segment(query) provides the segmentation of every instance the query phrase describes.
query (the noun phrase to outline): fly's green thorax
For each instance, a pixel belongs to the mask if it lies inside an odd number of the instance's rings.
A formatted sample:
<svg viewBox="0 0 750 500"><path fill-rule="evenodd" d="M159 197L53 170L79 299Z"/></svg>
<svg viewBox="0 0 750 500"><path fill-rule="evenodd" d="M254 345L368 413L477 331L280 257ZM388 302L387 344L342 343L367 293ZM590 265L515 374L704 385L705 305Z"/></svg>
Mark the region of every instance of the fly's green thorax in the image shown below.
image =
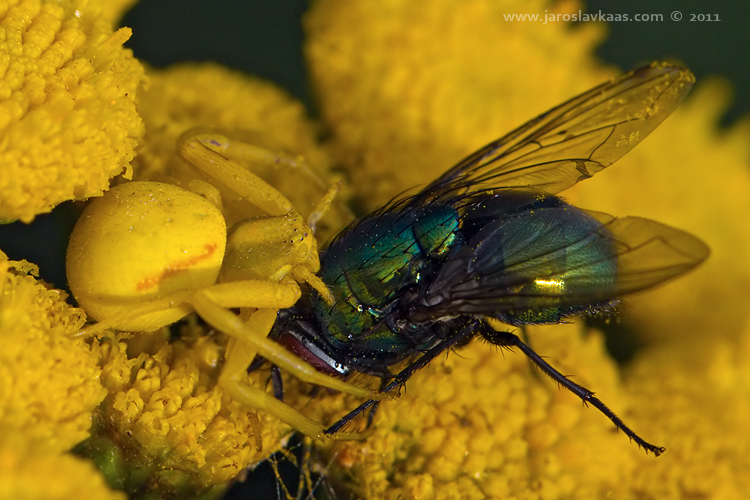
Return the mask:
<svg viewBox="0 0 750 500"><path fill-rule="evenodd" d="M351 230L343 241L351 244L334 244L325 254L320 276L330 288L336 300L334 306L330 307L318 302L318 313L334 339L342 342L359 337L366 331L370 340L377 344L388 344L400 342L387 328L375 328L381 320L387 306L404 287L419 282L423 271L430 262L445 256L455 241L459 225L458 213L451 206L424 207L399 213L385 213L377 217L368 219Z"/></svg>

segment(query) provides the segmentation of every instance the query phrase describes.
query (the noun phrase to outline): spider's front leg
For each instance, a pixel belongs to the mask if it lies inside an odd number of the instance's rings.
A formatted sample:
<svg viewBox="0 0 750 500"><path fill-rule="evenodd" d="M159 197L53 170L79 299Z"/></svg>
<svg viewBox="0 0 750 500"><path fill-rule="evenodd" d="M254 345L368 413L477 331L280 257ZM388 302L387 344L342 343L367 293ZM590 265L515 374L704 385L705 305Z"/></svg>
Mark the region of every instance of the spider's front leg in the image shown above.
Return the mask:
<svg viewBox="0 0 750 500"><path fill-rule="evenodd" d="M238 342L247 344L243 352L250 353L249 362L241 368L244 373L255 355L260 355L277 366L293 374L302 381L362 397L373 397L372 391L345 382L316 370L310 365L267 336L276 318L278 309L290 307L295 303L300 294L298 286L293 281L284 284L265 281L244 280L227 283L221 283L196 292L189 302L200 316L213 327L225 333ZM231 308L246 308L260 306L246 321L229 309Z"/></svg>
<svg viewBox="0 0 750 500"><path fill-rule="evenodd" d="M195 309L211 324L232 335L227 349L219 383L233 400L240 402L246 406L272 415L296 429L314 438L324 438L324 426L291 407L264 390L252 384L248 378L247 368L259 353L266 359L273 359L274 364L293 373L299 378L307 382L325 386L348 392L354 387L358 395L364 397L371 392L338 380L325 376L275 342L266 337L276 318L276 309L259 309L249 317L248 321L243 321L235 314L214 304L199 301ZM356 439L364 436L358 433L341 433L332 437L336 439Z"/></svg>
<svg viewBox="0 0 750 500"><path fill-rule="evenodd" d="M297 162L289 157L272 153L262 148L231 139L223 135L199 129L192 129L182 134L178 140L177 150L178 154L200 170L211 183L219 183L267 214L273 216L280 216L296 211L290 201L277 190L244 166L276 164L282 163L297 168Z"/></svg>

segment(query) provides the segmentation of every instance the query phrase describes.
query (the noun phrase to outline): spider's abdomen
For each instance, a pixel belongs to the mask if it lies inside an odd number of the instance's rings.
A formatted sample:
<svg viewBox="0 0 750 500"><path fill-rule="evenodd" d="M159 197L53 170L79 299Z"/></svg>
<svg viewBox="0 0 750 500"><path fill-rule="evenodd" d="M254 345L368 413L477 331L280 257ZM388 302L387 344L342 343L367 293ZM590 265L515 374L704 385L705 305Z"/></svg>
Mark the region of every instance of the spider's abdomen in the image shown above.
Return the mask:
<svg viewBox="0 0 750 500"><path fill-rule="evenodd" d="M215 284L222 263L226 244L226 221L219 209L201 196L172 185L153 182L129 182L113 188L87 206L76 225L69 242L66 265L69 285L76 299L89 315L100 321L107 320L115 328L127 331L152 331L178 320L191 311L190 307L168 307L145 314L133 314L134 309L146 307L163 297L182 291L186 293Z"/></svg>

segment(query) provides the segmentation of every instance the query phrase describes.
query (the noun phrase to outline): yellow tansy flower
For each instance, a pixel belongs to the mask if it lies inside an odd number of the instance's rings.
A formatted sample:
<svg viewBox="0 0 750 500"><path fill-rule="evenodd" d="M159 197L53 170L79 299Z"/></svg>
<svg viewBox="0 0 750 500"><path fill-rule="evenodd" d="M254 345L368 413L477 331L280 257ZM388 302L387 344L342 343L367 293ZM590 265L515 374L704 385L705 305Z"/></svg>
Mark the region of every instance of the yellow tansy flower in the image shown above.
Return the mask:
<svg viewBox="0 0 750 500"><path fill-rule="evenodd" d="M142 67L122 45L130 37L130 30L125 28L113 33L111 16L119 14L125 2L114 2L105 9L102 2L83 0L58 1L16 0L4 4L0 12L0 134L3 138L0 148L0 218L30 221L39 213L47 212L62 201L98 195L108 188L110 178L123 172L134 155L135 145L142 135L142 122L135 109L135 92L142 78Z"/></svg>
<svg viewBox="0 0 750 500"><path fill-rule="evenodd" d="M207 336L202 328L186 325L182 334L191 339L188 343L180 341L165 345L166 338L158 332L145 338L143 334L127 343L123 339L109 338L103 342L103 384L109 393L97 416L95 436L81 447L82 453L95 459L108 473L108 479L112 484L132 493L148 491L180 496L200 493L233 479L246 467L263 459L278 448L282 429L277 421L230 401L215 382L224 346ZM119 466L109 463L111 453L121 457ZM103 453L98 449L107 441L111 452ZM263 385L266 375L258 374L254 381ZM156 353L139 352L142 348Z"/></svg>
<svg viewBox="0 0 750 500"><path fill-rule="evenodd" d="M601 414L582 405L578 398L557 386L532 368L527 358L520 353L505 351L477 341L456 353L440 358L411 378L398 401L384 401L378 409L373 434L365 441L317 445L328 450L334 464L328 472L352 489L358 498L588 498L627 490L626 481L638 462L640 451L612 427ZM565 373L574 373L576 382L597 388L597 394L620 413L645 436L663 439L641 422L630 418L631 399L622 389L616 367L605 355L602 335L594 330L584 330L578 323L530 329L530 337L535 349L547 356ZM354 408L358 402L349 397L343 408Z"/></svg>
<svg viewBox="0 0 750 500"><path fill-rule="evenodd" d="M632 395L632 414L640 421L649 421L646 427L668 445L667 460L645 461L633 472L631 489L643 498L692 498L745 499L750 488L750 439L746 430L750 410L750 329L746 327L729 340L710 329L701 340L674 342L645 351L636 362L626 381L626 391Z"/></svg>
<svg viewBox="0 0 750 500"><path fill-rule="evenodd" d="M603 26L589 22L574 29L563 23L505 22L503 14L515 12L578 12L579 4L568 2L555 4L542 0L524 3L471 0L459 3L449 0L425 2L317 1L305 18L308 40L305 48L314 85L320 97L322 113L332 132L333 153L350 171L354 185L365 187L367 206L374 209L402 191L431 181L462 157L549 108L613 75L590 57L595 44L603 37Z"/></svg>
<svg viewBox="0 0 750 500"><path fill-rule="evenodd" d="M89 435L92 413L107 393L99 382L98 351L71 335L83 325L85 316L82 310L68 306L65 292L49 288L34 278L37 268L29 263L9 261L0 252L0 434L10 435L19 434L28 440L43 443L47 452L52 454L67 451Z"/></svg>
<svg viewBox="0 0 750 500"><path fill-rule="evenodd" d="M131 7L138 3L138 0L110 0L106 1L100 2L103 17L109 20L115 25Z"/></svg>

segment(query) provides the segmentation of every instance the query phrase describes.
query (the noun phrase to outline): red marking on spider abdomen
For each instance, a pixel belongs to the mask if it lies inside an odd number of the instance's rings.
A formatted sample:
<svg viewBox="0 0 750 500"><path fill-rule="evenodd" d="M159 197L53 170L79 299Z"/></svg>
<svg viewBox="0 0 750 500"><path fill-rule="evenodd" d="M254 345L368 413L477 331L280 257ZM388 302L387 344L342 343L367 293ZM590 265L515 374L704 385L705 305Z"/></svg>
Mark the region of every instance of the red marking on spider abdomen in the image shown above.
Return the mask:
<svg viewBox="0 0 750 500"><path fill-rule="evenodd" d="M157 286L169 278L177 274L184 272L199 263L211 257L215 252L217 248L217 244L206 244L204 252L198 255L193 256L181 261L177 261L164 267L164 270L154 276L148 277L138 282L136 287L139 292Z"/></svg>

